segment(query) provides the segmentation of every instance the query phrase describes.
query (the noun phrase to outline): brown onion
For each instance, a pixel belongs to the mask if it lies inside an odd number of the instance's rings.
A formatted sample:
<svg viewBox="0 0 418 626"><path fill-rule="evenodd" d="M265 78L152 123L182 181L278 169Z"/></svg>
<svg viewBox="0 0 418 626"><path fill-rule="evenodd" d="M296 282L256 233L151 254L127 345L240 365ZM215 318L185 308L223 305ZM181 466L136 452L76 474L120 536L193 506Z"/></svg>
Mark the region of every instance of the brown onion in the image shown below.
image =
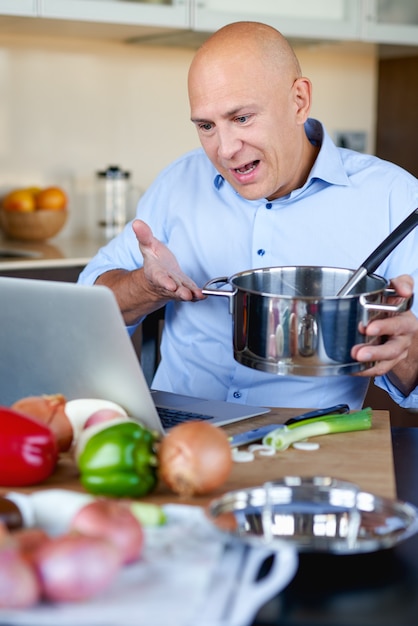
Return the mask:
<svg viewBox="0 0 418 626"><path fill-rule="evenodd" d="M55 394L53 395L29 396L21 399L15 402L11 407L14 410L41 421L49 426L53 432L56 438L58 447L61 452L67 451L71 446L73 439L73 427L65 412L66 400L62 394Z"/></svg>
<svg viewBox="0 0 418 626"><path fill-rule="evenodd" d="M129 504L116 500L98 499L83 506L74 516L70 528L91 537L101 537L115 544L119 550L123 564L132 563L140 558L144 542L144 533L141 524L129 509Z"/></svg>
<svg viewBox="0 0 418 626"><path fill-rule="evenodd" d="M203 421L191 421L182 423L172 428L162 440L158 450L159 472L160 477L174 492L186 497L194 495L210 493L223 484L229 476L233 465L230 445L226 433L218 427Z"/></svg>

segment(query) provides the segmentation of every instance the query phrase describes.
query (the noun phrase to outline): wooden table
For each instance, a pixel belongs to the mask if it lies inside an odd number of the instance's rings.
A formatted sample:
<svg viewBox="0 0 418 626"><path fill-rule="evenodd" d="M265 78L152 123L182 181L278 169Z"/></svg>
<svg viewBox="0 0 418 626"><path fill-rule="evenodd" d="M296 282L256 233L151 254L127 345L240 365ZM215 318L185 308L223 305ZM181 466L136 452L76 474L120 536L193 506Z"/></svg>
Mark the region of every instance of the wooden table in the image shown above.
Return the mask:
<svg viewBox="0 0 418 626"><path fill-rule="evenodd" d="M314 439L321 445L317 451L303 451L292 448L276 453L275 457L257 457L253 463L237 464L226 486L228 490L248 486L255 486L265 481L277 479L287 475L307 476L320 475L352 481L360 486L362 490L369 491L377 495L393 498L396 494L396 490L392 451L389 414L384 411L373 411L372 430L322 436ZM298 413L293 409L275 409L270 414L251 419L251 426L244 421L224 428L230 434L240 432L270 423L282 423Z"/></svg>
<svg viewBox="0 0 418 626"><path fill-rule="evenodd" d="M393 498L396 494L395 480L393 464L389 414L384 411L373 411L372 430L322 436L314 439L321 445L318 450L309 452L290 448L271 457L256 456L252 463L235 463L230 477L222 487L208 496L181 499L160 483L157 490L142 500L161 504L176 502L204 506L212 499L227 491L259 485L267 481L276 480L289 475L307 476L320 475L351 481L359 485L362 490L369 491L377 495ZM72 455L62 456L55 474L50 479L37 488L59 487L83 491ZM270 423L283 423L290 417L302 412L294 409L274 409L268 414L235 423L224 428L229 435L258 427ZM22 489L27 492L32 489Z"/></svg>

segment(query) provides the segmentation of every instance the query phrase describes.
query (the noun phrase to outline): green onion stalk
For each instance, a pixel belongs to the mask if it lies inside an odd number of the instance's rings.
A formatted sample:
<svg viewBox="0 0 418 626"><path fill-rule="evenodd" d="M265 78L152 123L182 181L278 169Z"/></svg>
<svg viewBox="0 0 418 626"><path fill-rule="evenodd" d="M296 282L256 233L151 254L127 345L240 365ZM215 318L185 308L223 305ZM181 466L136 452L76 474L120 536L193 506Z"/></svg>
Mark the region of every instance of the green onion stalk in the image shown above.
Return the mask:
<svg viewBox="0 0 418 626"><path fill-rule="evenodd" d="M285 450L291 445L296 442L320 435L366 430L370 429L372 424L372 408L366 408L359 411L345 414L333 414L305 420L301 423L294 423L288 426L281 427L274 430L267 434L263 439L263 444L274 448L279 451Z"/></svg>

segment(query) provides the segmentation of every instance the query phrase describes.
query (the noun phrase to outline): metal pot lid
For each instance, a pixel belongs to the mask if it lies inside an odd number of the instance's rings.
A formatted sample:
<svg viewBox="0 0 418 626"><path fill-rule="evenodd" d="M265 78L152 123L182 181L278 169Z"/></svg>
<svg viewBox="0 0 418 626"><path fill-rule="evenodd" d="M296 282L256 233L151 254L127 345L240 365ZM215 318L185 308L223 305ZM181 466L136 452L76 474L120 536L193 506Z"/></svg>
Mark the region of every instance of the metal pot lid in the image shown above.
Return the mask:
<svg viewBox="0 0 418 626"><path fill-rule="evenodd" d="M257 487L229 492L211 502L208 508L209 519L221 532L254 546L281 548L283 541L292 543L300 552L325 552L337 554L354 554L370 552L390 548L418 532L418 509L410 503L383 498L361 490L357 485L325 476L306 477L288 476L279 481L269 482Z"/></svg>

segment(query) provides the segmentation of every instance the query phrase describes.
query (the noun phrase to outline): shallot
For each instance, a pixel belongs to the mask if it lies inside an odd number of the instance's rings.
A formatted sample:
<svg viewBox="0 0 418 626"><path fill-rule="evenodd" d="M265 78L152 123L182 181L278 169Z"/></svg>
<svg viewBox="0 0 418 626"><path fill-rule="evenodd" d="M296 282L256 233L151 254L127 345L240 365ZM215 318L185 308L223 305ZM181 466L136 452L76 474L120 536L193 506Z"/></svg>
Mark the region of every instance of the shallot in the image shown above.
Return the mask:
<svg viewBox="0 0 418 626"><path fill-rule="evenodd" d="M41 593L40 586L35 571L21 553L18 547L12 543L3 545L0 549L0 608L27 608L32 606L39 601Z"/></svg>
<svg viewBox="0 0 418 626"><path fill-rule="evenodd" d="M144 533L141 524L130 510L128 503L115 500L98 499L83 506L74 516L70 524L70 528L91 537L101 537L115 544L121 555L122 563L127 564L138 560L142 552L144 541Z"/></svg>
<svg viewBox="0 0 418 626"><path fill-rule="evenodd" d="M77 601L85 600L104 591L112 583L120 569L121 565L120 552L116 546L109 541L96 537L88 537L82 534L73 532L56 537L41 546L34 556L35 568L40 582L43 598L54 602Z"/></svg>

